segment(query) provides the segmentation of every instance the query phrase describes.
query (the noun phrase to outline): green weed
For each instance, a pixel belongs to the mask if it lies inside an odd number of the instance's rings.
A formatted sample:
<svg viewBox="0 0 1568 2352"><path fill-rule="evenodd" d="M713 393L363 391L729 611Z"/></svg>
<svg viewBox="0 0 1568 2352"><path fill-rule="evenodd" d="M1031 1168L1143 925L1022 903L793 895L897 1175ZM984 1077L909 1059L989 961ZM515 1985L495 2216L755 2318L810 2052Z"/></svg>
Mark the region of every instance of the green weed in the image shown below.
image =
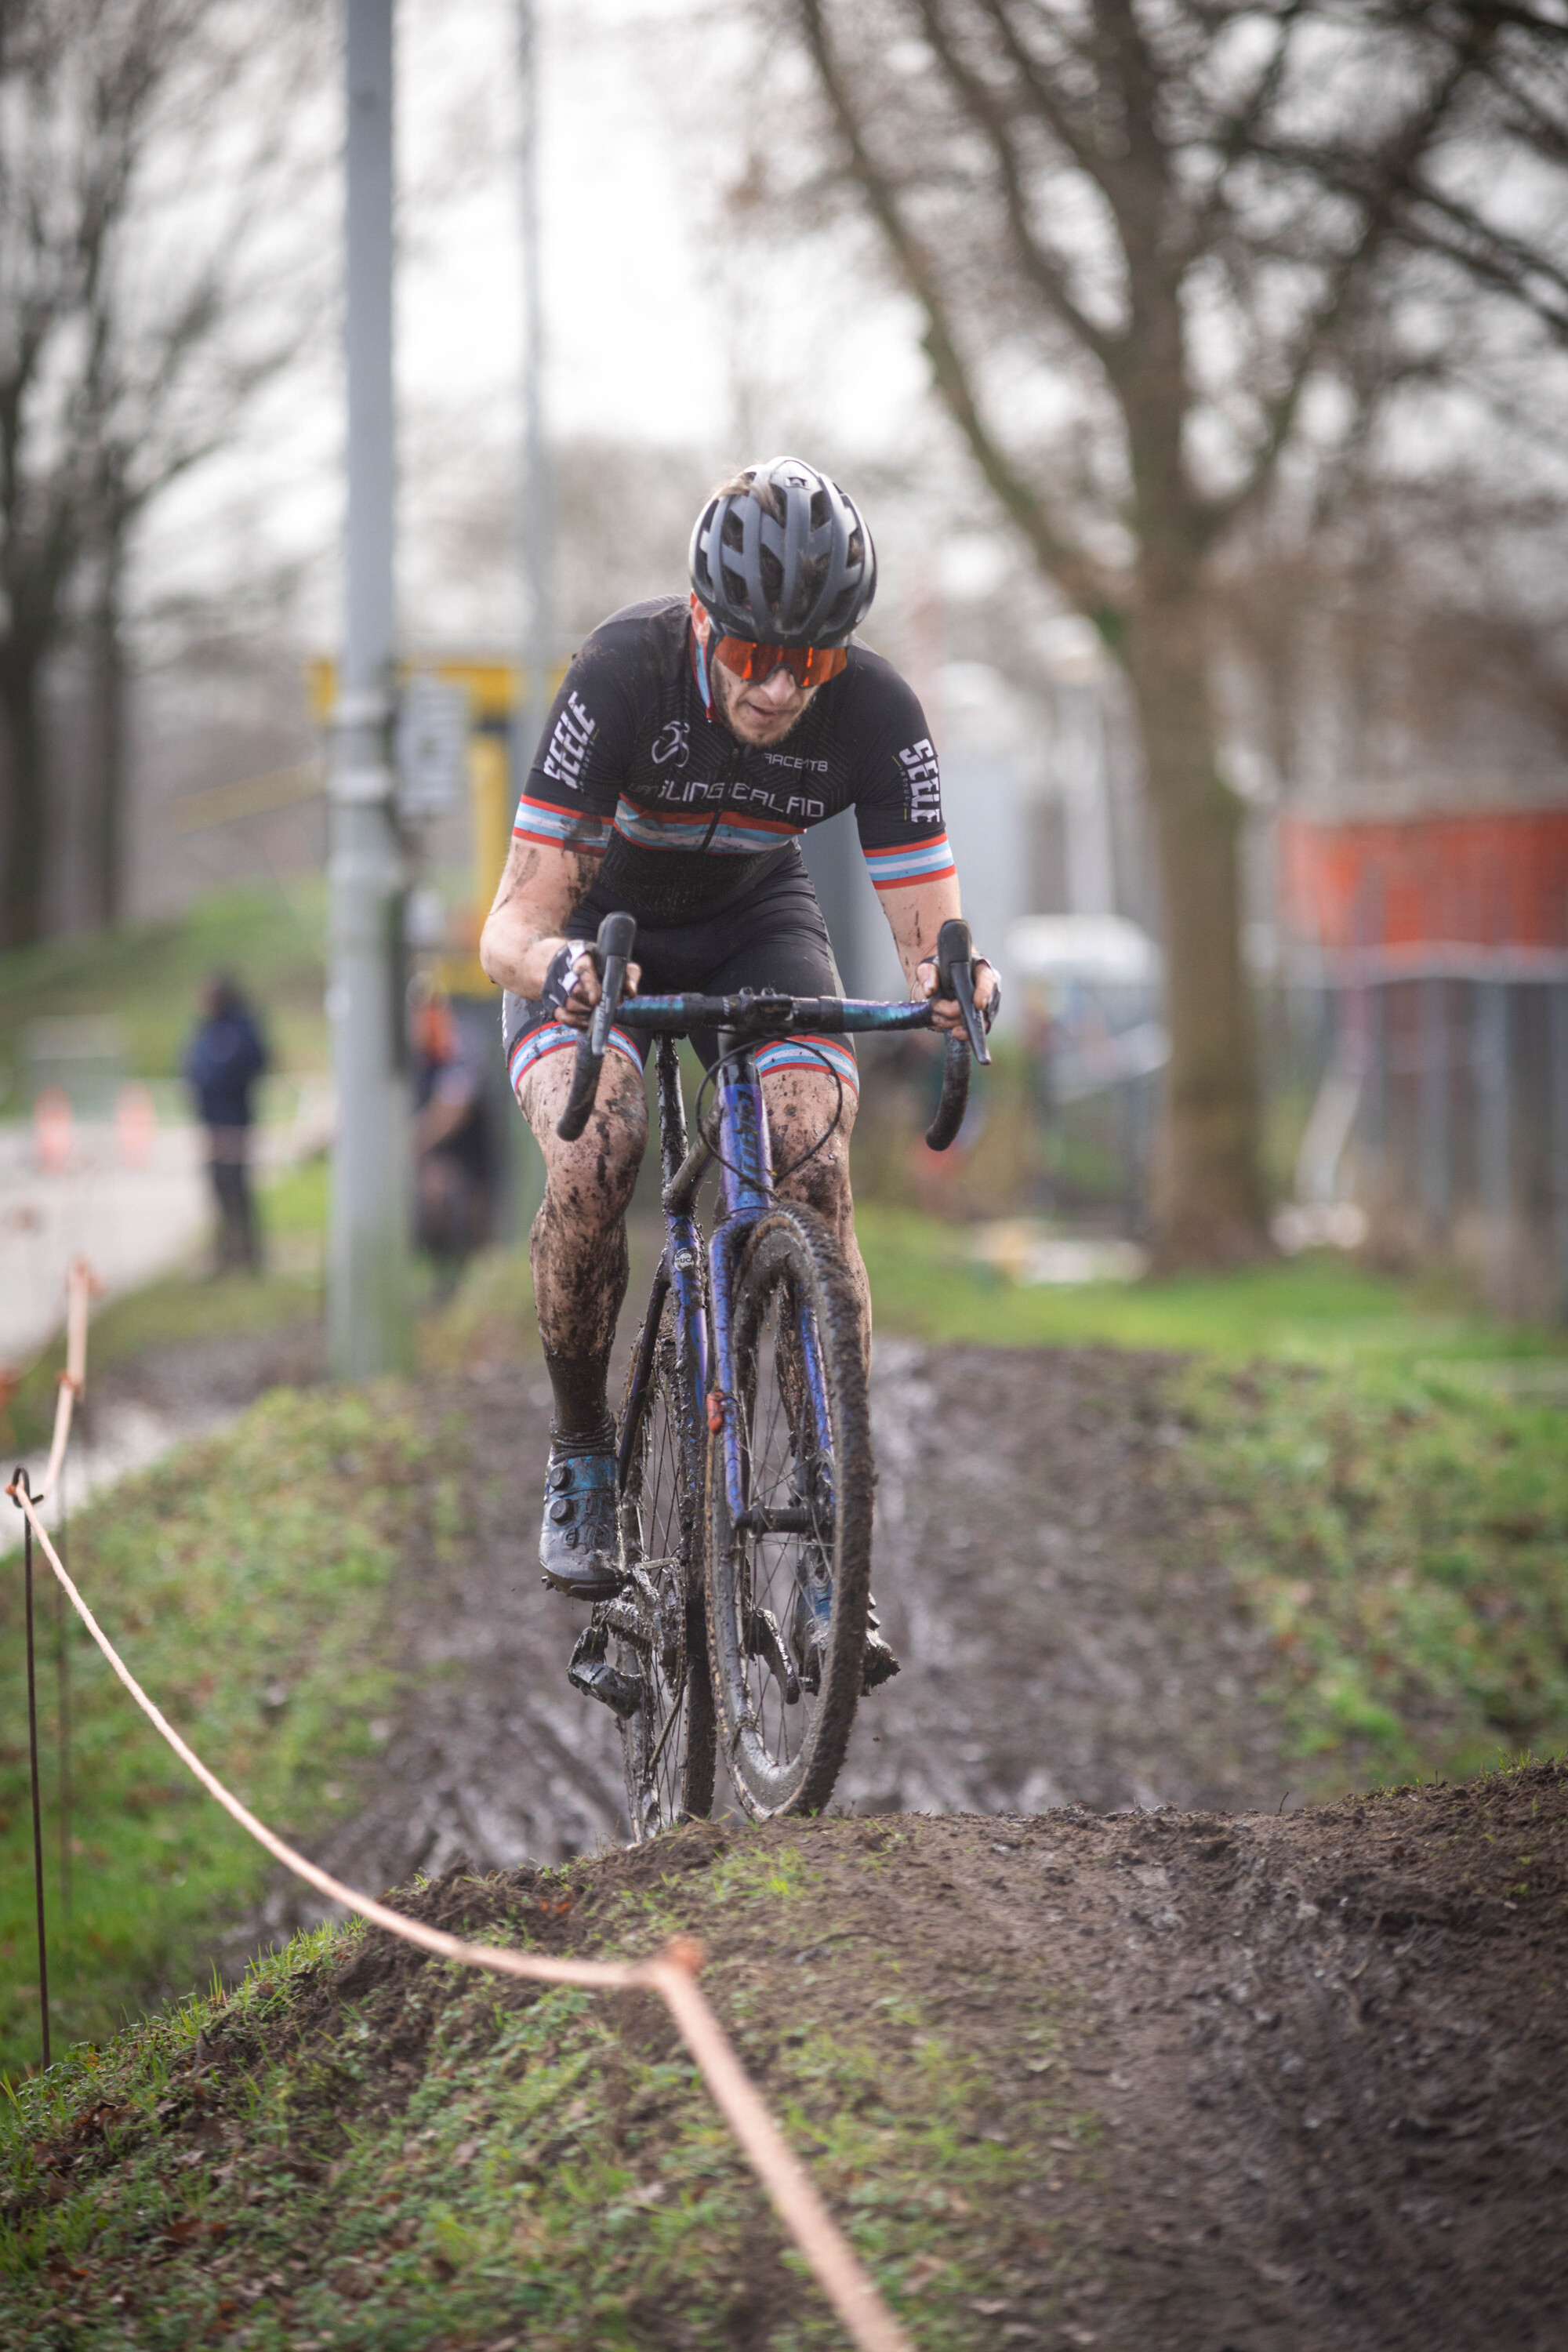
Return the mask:
<svg viewBox="0 0 1568 2352"><path fill-rule="evenodd" d="M298 1835L352 1808L397 1705L396 1641L384 1609L387 1581L409 1528L427 1518L424 1478L438 1433L419 1429L396 1391L268 1397L224 1436L186 1448L72 1524L71 1561L107 1633L160 1705L222 1778L279 1829ZM270 1864L178 1764L79 1629L68 1633L73 1717L72 1910L63 1916L58 1870L54 1579L37 1561L52 2000L56 2042L99 2041L132 2011L208 1973L214 1939L257 1901ZM9 1740L0 1752L0 2066L12 2071L36 2060L40 2029L34 1972L29 1815L18 1565L0 1580L0 1715Z"/></svg>

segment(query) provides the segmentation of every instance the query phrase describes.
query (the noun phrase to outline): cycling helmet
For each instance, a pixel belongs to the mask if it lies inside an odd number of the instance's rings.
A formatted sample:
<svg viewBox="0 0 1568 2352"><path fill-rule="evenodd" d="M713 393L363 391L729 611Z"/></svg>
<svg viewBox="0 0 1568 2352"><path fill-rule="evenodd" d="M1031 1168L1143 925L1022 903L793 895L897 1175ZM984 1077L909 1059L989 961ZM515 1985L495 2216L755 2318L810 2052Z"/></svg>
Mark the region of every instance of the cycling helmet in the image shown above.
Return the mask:
<svg viewBox="0 0 1568 2352"><path fill-rule="evenodd" d="M707 500L692 534L689 561L692 587L721 634L790 646L834 646L847 642L872 604L876 583L875 553L868 530L853 501L826 476L803 461L783 456L747 469Z"/></svg>

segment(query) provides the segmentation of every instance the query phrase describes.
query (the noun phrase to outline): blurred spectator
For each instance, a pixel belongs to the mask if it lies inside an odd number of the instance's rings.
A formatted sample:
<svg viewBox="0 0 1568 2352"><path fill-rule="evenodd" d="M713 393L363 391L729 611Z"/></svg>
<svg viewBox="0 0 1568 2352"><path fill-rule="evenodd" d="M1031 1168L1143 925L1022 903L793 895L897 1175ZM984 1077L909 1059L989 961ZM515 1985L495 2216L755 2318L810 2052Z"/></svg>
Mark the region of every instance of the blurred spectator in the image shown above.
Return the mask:
<svg viewBox="0 0 1568 2352"><path fill-rule="evenodd" d="M444 1288L450 1288L466 1257L489 1237L492 1173L492 1136L487 1097L487 1072L483 1054L443 996L431 995L415 1008L413 1024L416 1230L417 1244L437 1261Z"/></svg>
<svg viewBox="0 0 1568 2352"><path fill-rule="evenodd" d="M267 1051L254 1018L234 981L217 974L207 982L203 997L203 1017L187 1049L184 1073L195 1098L198 1115L207 1130L209 1172L220 1219L215 1255L215 1275L241 1265L253 1274L261 1271L260 1244L250 1184L248 1152L253 1086L268 1066Z"/></svg>

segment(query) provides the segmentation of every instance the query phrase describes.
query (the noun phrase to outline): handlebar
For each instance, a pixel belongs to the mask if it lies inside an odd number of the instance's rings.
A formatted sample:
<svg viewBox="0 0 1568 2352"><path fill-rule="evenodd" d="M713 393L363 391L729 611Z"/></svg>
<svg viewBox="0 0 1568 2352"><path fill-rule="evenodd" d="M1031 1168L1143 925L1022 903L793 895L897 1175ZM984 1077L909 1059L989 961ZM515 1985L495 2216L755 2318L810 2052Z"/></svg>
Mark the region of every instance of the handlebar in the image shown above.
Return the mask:
<svg viewBox="0 0 1568 2352"><path fill-rule="evenodd" d="M555 1130L567 1142L580 1138L592 1113L611 1027L680 1034L698 1028L723 1029L755 1040L808 1031L828 1034L911 1032L931 1028L931 1001L900 1003L855 999L790 997L764 991L723 997L688 993L624 998L626 972L636 946L636 919L622 912L603 919L596 943L602 963L601 997L587 1031L577 1045L571 1092ZM972 1057L989 1065L991 1058L981 1019L973 1007L972 940L966 925L956 919L942 926L937 946L938 995L957 995L967 1034L948 1036L942 1097L926 1139L931 1150L946 1150L958 1131L966 1104Z"/></svg>

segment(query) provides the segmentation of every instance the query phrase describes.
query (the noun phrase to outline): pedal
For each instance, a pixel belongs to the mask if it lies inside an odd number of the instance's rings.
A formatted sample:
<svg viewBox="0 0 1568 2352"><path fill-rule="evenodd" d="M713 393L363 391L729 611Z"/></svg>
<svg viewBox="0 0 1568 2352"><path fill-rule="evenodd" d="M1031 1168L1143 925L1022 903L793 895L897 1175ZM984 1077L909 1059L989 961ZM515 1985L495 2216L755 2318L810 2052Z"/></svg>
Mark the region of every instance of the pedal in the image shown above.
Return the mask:
<svg viewBox="0 0 1568 2352"><path fill-rule="evenodd" d="M643 1709L647 1691L642 1676L626 1676L605 1658L606 1638L604 1628L592 1624L579 1637L568 1665L568 1680L579 1692L605 1705L620 1718L627 1719Z"/></svg>

